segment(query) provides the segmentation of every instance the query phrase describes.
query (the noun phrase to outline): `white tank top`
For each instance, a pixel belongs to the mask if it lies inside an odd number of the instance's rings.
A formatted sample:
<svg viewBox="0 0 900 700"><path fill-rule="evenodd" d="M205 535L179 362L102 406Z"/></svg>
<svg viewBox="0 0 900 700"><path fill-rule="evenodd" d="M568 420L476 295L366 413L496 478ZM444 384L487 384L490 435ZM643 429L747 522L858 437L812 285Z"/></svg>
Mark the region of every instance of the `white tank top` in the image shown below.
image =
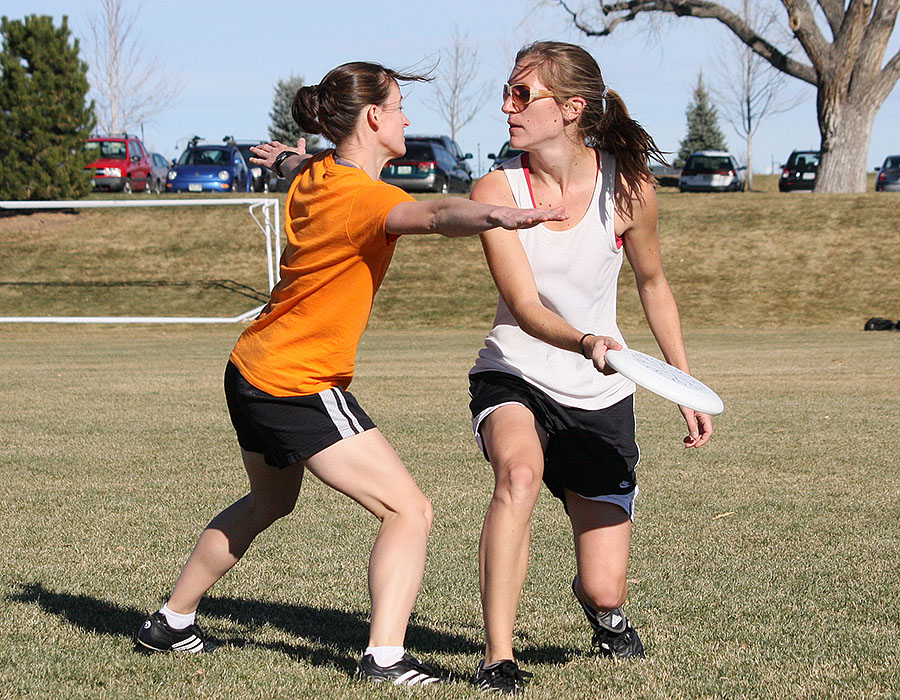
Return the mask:
<svg viewBox="0 0 900 700"><path fill-rule="evenodd" d="M617 283L623 252L615 236L614 203L615 160L612 155L598 150L599 169L591 203L581 221L567 231L553 231L542 225L517 232L531 266L542 303L578 329L612 337L626 345L616 323ZM492 328L471 372L500 371L519 376L563 405L592 410L608 407L635 392L636 386L619 374L603 375L578 353L559 349L529 335L520 328L501 296ZM527 169L519 156L502 165L518 207L534 207Z"/></svg>

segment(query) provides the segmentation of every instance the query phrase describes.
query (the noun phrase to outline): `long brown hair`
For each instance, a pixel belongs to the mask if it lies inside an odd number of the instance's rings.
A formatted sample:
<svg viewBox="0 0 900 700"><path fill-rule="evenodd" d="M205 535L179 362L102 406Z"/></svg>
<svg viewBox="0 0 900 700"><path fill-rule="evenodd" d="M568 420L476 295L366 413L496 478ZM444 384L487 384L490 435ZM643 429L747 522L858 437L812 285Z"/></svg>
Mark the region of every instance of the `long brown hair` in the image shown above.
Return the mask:
<svg viewBox="0 0 900 700"><path fill-rule="evenodd" d="M381 105L388 98L392 86L401 82L422 81L431 80L429 76L402 73L372 62L349 62L330 70L318 85L303 86L297 90L292 103L292 116L303 131L312 134L322 134L333 143L338 145L352 134L361 111L369 104Z"/></svg>
<svg viewBox="0 0 900 700"><path fill-rule="evenodd" d="M541 41L524 46L516 55L516 66L522 70L534 70L559 103L576 96L583 98L587 104L578 120L579 133L585 144L608 152L615 156L618 170L625 183L629 196L633 197L639 194L642 181L657 182L649 167L650 158L666 165L665 157L652 138L630 115L620 95L606 86L596 60L582 47L564 42Z"/></svg>

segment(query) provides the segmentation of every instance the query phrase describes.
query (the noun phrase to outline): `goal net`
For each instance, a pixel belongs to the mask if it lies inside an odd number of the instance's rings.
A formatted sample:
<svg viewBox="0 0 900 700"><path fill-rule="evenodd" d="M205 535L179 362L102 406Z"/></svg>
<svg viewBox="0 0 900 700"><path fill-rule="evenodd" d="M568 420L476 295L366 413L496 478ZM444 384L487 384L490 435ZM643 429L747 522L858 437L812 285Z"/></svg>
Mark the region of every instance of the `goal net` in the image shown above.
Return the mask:
<svg viewBox="0 0 900 700"><path fill-rule="evenodd" d="M281 248L279 198L273 198L35 201L0 201L0 323L232 323L250 320L258 314L278 279L278 256Z"/></svg>

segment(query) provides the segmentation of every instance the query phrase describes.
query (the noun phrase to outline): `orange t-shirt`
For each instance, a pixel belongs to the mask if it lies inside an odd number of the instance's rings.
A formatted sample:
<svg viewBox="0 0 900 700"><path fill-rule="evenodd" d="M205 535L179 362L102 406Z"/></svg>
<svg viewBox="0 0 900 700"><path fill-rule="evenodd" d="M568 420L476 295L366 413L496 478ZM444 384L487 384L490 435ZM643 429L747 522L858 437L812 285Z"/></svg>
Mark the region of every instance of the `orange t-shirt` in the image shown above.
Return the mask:
<svg viewBox="0 0 900 700"><path fill-rule="evenodd" d="M293 182L287 197L286 229L287 243L280 262L281 278L261 314L243 331L230 357L246 380L259 389L276 396L310 395L335 386L347 387L352 379L358 343L368 322L374 298L390 263L397 239L386 234L386 216L396 204L414 199L399 188L374 180L361 169L336 163L332 150L312 158Z"/></svg>

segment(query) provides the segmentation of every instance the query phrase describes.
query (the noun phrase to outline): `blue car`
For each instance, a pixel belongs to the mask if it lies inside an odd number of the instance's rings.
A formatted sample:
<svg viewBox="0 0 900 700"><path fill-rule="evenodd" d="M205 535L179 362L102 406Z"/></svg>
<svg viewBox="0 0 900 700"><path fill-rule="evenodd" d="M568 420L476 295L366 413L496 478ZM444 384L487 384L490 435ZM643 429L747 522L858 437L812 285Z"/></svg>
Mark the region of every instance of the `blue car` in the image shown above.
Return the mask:
<svg viewBox="0 0 900 700"><path fill-rule="evenodd" d="M223 145L199 145L192 142L182 154L175 165L168 172L165 192L250 192L251 180L248 167L238 147L230 142Z"/></svg>

